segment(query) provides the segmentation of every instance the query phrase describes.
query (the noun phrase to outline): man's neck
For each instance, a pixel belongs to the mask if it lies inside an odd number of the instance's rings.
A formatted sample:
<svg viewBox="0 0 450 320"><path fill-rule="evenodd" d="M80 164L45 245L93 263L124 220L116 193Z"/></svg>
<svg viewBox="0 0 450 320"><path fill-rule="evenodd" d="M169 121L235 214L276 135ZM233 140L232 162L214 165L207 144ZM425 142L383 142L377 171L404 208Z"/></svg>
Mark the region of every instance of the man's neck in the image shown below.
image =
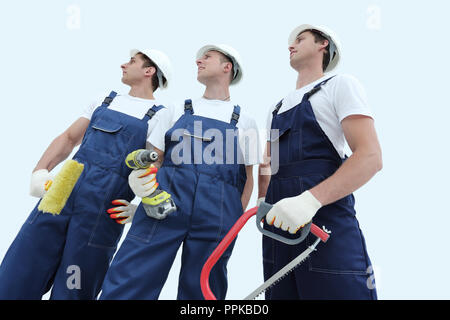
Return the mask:
<svg viewBox="0 0 450 320"><path fill-rule="evenodd" d="M318 68L305 68L300 70L296 70L298 71L298 75L296 84L296 88L297 90L319 79L323 77L324 75L322 68L322 67Z"/></svg>
<svg viewBox="0 0 450 320"><path fill-rule="evenodd" d="M147 86L143 87L139 86L132 86L129 92L129 95L135 97L145 99L154 100L153 91L152 89Z"/></svg>
<svg viewBox="0 0 450 320"><path fill-rule="evenodd" d="M221 100L226 101L230 100L229 86L228 85L218 84L208 84L206 87L203 97L206 99L215 100Z"/></svg>

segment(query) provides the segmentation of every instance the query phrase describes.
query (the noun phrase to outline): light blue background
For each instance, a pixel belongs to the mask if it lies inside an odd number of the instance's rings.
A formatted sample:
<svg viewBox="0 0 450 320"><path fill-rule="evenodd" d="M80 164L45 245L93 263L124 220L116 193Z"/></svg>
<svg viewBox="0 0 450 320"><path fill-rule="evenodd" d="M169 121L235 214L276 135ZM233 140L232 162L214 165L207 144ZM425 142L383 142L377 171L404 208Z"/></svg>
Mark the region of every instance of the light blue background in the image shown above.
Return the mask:
<svg viewBox="0 0 450 320"><path fill-rule="evenodd" d="M379 299L449 299L447 271L450 263L448 248L447 227L450 221L447 205L449 172L448 120L450 115L448 98L449 6L446 1L323 0L318 2L308 1L198 1L108 1L104 0L78 1L31 1L17 0L0 3L1 79L0 170L2 203L0 230L0 258L4 254L36 202L28 193L31 171L51 141L79 117L85 107L101 93L107 94L112 89L127 92L128 88L121 83L120 63L127 62L129 50L136 47L153 47L166 52L173 62L174 80L170 91L156 93L157 97L180 103L186 98L194 98L203 94L203 86L196 81L195 52L206 43L228 43L239 51L244 61L244 81L231 89L232 97L255 118L259 126L263 129L268 108L295 87L296 74L288 64L287 37L292 29L301 23L324 24L333 29L339 36L343 45L342 62L337 72L355 75L365 87L376 118L376 126L383 151L384 169L355 194L359 220L376 273ZM262 283L261 240L252 218L241 232L229 263L229 282L228 299L241 299ZM177 258L160 298L173 300L176 296L179 263ZM256 182L249 208L256 203ZM79 21L73 8L79 11Z"/></svg>

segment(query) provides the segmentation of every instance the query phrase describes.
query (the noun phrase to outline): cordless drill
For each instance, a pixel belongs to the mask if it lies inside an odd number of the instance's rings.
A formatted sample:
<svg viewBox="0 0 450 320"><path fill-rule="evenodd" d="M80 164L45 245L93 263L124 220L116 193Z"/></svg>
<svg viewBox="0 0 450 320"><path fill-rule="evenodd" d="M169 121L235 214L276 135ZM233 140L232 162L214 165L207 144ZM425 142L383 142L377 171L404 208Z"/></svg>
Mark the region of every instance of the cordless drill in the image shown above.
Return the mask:
<svg viewBox="0 0 450 320"><path fill-rule="evenodd" d="M142 199L143 206L145 211L148 216L159 220L165 219L168 215L176 210L176 206L170 194L157 188L152 194ZM128 154L125 161L127 166L132 169L145 169L150 167L152 163L156 162L158 159L158 153L152 150L139 149ZM157 170L155 167L155 174Z"/></svg>

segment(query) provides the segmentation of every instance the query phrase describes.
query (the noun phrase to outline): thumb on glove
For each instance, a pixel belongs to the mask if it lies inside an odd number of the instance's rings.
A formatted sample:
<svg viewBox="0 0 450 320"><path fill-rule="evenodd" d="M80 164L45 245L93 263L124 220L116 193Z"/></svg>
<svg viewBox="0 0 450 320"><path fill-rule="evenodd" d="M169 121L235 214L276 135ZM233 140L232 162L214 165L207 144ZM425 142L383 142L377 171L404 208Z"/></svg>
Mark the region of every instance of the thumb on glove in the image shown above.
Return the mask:
<svg viewBox="0 0 450 320"><path fill-rule="evenodd" d="M40 169L33 172L31 178L30 186L30 190L29 192L31 196L39 198L42 198L47 191L50 187L52 183L53 177L48 171L47 169Z"/></svg>

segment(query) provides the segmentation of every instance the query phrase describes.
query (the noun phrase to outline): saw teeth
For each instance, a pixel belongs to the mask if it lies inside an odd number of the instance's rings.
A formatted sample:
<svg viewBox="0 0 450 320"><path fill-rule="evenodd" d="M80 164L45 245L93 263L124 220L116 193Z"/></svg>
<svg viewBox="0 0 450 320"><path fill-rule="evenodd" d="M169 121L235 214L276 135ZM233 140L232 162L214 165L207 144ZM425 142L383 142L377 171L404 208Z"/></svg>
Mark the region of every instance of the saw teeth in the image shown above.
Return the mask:
<svg viewBox="0 0 450 320"><path fill-rule="evenodd" d="M309 256L302 260L292 268L285 273L279 278L273 282L270 286L264 289L255 296L252 300L256 300L257 297L264 293L269 289L276 285L295 269L303 263ZM315 250L317 250L316 248Z"/></svg>
<svg viewBox="0 0 450 320"><path fill-rule="evenodd" d="M321 239L317 238L313 244L311 245L299 255L277 272L275 273L267 280L256 290L250 294L248 297L252 296L253 301L254 300L268 289L271 288L284 278L288 274L300 265L308 258L310 257L312 252L316 251L316 246L320 243ZM259 293L257 290L260 290ZM287 271L284 270L287 269Z"/></svg>

